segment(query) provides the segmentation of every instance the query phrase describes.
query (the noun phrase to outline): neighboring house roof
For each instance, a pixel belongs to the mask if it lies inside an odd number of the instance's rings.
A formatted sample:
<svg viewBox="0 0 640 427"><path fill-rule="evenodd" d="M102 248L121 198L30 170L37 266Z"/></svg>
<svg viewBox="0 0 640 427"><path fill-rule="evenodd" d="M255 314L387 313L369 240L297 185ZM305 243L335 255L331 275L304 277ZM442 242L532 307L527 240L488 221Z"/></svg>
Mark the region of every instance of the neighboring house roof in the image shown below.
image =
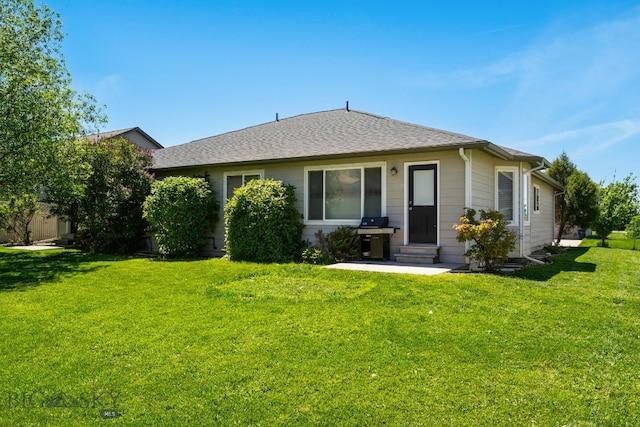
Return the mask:
<svg viewBox="0 0 640 427"><path fill-rule="evenodd" d="M86 135L86 138L93 142L95 142L106 139L121 137L142 148L158 149L162 149L163 146L141 129L138 127L132 127L132 128L103 132L95 134Z"/></svg>
<svg viewBox="0 0 640 427"><path fill-rule="evenodd" d="M316 158L349 157L361 155L387 154L465 148L480 148L502 159L528 161L549 165L544 158L495 145L485 140L456 133L413 124L354 110L341 109L300 115L206 138L154 151L153 170L176 169L188 167L302 160Z"/></svg>

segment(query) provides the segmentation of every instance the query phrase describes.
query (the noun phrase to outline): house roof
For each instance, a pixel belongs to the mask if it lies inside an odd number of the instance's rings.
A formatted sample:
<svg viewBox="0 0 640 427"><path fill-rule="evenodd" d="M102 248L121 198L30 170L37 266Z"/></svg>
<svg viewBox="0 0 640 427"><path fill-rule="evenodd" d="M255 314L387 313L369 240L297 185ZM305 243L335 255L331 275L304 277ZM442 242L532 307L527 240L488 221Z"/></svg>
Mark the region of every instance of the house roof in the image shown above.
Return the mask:
<svg viewBox="0 0 640 427"><path fill-rule="evenodd" d="M186 167L274 162L320 158L349 157L359 155L387 154L465 148L481 148L498 157L509 160L533 161L549 164L544 158L499 146L482 139L396 120L356 110L339 109L300 115L267 123L154 151L153 170L177 169Z"/></svg>
<svg viewBox="0 0 640 427"><path fill-rule="evenodd" d="M139 133L142 137L148 141L150 145L151 145L157 149L161 149L164 147L145 132L139 127L134 127L125 129L103 132L95 134L86 135L86 137L89 141L96 142L101 140L119 137L122 137L129 140L128 136L133 133ZM130 141L133 142L135 145L135 141Z"/></svg>

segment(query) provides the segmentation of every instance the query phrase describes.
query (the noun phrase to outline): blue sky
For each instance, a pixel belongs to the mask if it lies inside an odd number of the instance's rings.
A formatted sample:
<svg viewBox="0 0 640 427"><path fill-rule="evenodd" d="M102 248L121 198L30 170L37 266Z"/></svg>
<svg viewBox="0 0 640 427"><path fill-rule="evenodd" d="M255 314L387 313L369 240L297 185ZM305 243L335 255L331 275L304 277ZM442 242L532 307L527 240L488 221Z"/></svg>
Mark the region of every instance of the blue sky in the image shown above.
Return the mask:
<svg viewBox="0 0 640 427"><path fill-rule="evenodd" d="M61 14L66 36L63 47L75 90L93 93L103 105L110 120L104 131L139 126L166 147L262 123L299 114L341 108L348 99L351 108L432 127L454 131L543 156L551 161L563 151L597 182L640 173L640 1L563 0L530 2L342 1L141 1L49 0L45 3Z"/></svg>

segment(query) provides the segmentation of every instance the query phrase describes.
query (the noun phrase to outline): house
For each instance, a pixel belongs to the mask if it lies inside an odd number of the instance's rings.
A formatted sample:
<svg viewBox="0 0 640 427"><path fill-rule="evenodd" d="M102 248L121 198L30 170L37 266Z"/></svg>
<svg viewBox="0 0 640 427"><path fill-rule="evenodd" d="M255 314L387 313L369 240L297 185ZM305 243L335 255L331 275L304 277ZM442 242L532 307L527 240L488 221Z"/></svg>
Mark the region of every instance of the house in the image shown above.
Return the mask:
<svg viewBox="0 0 640 427"><path fill-rule="evenodd" d="M110 131L87 135L86 138L90 141L95 142L106 139L119 138L123 138L140 148L153 150L162 149L163 146L137 126L132 128L129 128L120 130Z"/></svg>
<svg viewBox="0 0 640 427"><path fill-rule="evenodd" d="M561 186L542 172L551 164L542 157L499 146L485 140L352 110L342 109L299 115L154 151L153 169L158 177L173 175L208 176L218 198L224 203L237 187L253 178L273 178L295 186L298 206L305 225L304 238L315 243L314 233L321 229L325 234L342 225L358 226L363 216L389 216L389 225L398 229L390 238L391 258L411 261L464 263L467 244L456 241L455 227L466 208L501 210L520 236L512 257L522 257L552 242L554 229L554 192L561 190ZM221 254L224 246L224 227L217 227L207 250L211 254Z"/></svg>

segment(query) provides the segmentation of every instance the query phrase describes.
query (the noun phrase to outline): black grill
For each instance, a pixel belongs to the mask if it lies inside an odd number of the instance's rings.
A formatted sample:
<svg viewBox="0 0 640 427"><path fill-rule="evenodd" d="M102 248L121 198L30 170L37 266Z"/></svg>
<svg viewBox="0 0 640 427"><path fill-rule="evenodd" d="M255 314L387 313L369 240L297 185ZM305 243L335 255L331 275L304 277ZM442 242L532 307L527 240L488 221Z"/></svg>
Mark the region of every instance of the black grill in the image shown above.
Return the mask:
<svg viewBox="0 0 640 427"><path fill-rule="evenodd" d="M389 218L385 216L386 217L363 217L361 221L360 228L364 229L379 228L383 228L388 227L389 223Z"/></svg>
<svg viewBox="0 0 640 427"><path fill-rule="evenodd" d="M391 257L389 248L391 235L395 232L395 228L389 228L389 217L363 217L357 232L360 238L361 259L374 259L387 260Z"/></svg>

